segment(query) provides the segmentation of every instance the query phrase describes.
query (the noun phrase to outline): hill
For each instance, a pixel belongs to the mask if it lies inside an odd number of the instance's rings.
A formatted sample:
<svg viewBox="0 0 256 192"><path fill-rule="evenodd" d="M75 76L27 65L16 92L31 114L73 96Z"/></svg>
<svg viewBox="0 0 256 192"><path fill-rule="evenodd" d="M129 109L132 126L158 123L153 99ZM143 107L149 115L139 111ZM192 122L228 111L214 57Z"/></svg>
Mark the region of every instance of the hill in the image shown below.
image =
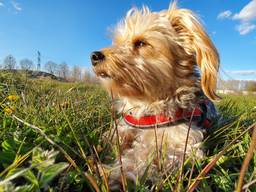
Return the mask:
<svg viewBox="0 0 256 192"><path fill-rule="evenodd" d="M64 78L58 77L57 76L47 72L41 71L25 70L17 69L5 70L7 69L2 69L1 71L0 69L0 73L14 73L18 74L17 73L21 75L25 75L27 78L36 79L49 79L61 81L67 81Z"/></svg>

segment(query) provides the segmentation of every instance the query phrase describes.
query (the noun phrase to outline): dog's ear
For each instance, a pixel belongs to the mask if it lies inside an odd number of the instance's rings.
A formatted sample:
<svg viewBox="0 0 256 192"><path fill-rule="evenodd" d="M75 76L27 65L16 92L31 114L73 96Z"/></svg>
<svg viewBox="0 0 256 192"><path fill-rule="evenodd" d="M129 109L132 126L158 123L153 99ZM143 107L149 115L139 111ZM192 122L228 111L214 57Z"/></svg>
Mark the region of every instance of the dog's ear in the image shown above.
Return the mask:
<svg viewBox="0 0 256 192"><path fill-rule="evenodd" d="M195 61L200 69L201 75L201 83L202 89L207 97L214 100L219 98L216 93L216 84L219 66L219 56L217 51L215 47L196 16L190 10L184 9L176 9L176 3L174 2L170 7L167 13L168 18L171 24L177 35L177 42L185 49L186 53L195 57Z"/></svg>

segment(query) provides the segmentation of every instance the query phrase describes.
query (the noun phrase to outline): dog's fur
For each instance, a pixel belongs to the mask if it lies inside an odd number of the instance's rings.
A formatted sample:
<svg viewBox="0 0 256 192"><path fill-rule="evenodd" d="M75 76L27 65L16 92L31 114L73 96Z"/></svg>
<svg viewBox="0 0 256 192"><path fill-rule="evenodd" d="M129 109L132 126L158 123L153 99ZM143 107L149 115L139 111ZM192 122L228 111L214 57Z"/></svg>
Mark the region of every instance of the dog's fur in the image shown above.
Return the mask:
<svg viewBox="0 0 256 192"><path fill-rule="evenodd" d="M215 92L216 84L216 79L219 66L219 59L218 52L195 15L190 10L177 8L175 3L172 3L169 9L159 12L151 12L147 7L143 7L141 11L133 7L128 13L124 20L118 24L114 32L113 39L113 45L107 48L102 49L100 53L104 54L104 59L94 66L94 70L97 76L101 77L102 83L118 102L117 109L121 113L130 111L136 118L145 115L164 113L171 117L178 108L192 110L202 98L207 98L214 100L218 98ZM124 174L130 178L134 179L138 176L142 176L148 165L150 164L149 174L156 173L157 168L162 167L166 170L180 165L184 150L188 128L188 122L156 129L137 129L129 126L121 120L118 124L118 127L122 149L122 162ZM202 156L202 151L199 146L200 143L203 139L204 130L193 124L189 134L186 154L190 154L193 152L197 156ZM110 175L110 183L119 180L120 176L120 169L116 168ZM111 167L118 167L119 161L117 160Z"/></svg>

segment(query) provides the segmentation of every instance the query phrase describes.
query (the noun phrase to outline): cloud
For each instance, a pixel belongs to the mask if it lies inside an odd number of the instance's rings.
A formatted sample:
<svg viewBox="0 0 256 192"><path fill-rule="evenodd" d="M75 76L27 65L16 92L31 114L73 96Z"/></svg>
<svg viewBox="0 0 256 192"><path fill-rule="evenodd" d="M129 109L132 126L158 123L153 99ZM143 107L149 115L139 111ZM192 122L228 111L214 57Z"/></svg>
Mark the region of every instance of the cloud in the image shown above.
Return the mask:
<svg viewBox="0 0 256 192"><path fill-rule="evenodd" d="M239 23L235 28L239 33L241 35L245 35L251 32L256 29L256 25L254 22L256 19L256 0L252 0L242 8L238 13L234 13L232 17L232 12L229 10L224 11L218 14L217 19L230 19L239 21Z"/></svg>
<svg viewBox="0 0 256 192"><path fill-rule="evenodd" d="M15 2L16 1L11 1L11 3L14 9L18 12L22 11L22 9L19 3Z"/></svg>
<svg viewBox="0 0 256 192"><path fill-rule="evenodd" d="M256 19L256 0L252 0L246 5L242 8L240 12L233 15L232 19L240 21L240 23L236 28L237 31L242 35L248 34L250 32L256 29L256 25L252 22Z"/></svg>
<svg viewBox="0 0 256 192"><path fill-rule="evenodd" d="M234 13L233 19L248 22L253 20L256 19L256 0L253 0L250 2L243 8L242 9L239 13L235 14Z"/></svg>
<svg viewBox="0 0 256 192"><path fill-rule="evenodd" d="M226 73L240 75L256 75L256 70L228 70L230 71L226 71Z"/></svg>
<svg viewBox="0 0 256 192"><path fill-rule="evenodd" d="M227 11L224 11L218 14L217 19L221 19L230 18L232 14L233 13L229 10L225 10Z"/></svg>
<svg viewBox="0 0 256 192"><path fill-rule="evenodd" d="M256 28L256 25L254 24L245 22L245 23L242 22L241 24L236 27L237 31L242 35L244 35L252 31Z"/></svg>
<svg viewBox="0 0 256 192"><path fill-rule="evenodd" d="M211 34L212 36L213 34L213 36L217 34L217 32L216 31L212 31Z"/></svg>
<svg viewBox="0 0 256 192"><path fill-rule="evenodd" d="M2 2L0 2L0 7L4 7L4 3Z"/></svg>

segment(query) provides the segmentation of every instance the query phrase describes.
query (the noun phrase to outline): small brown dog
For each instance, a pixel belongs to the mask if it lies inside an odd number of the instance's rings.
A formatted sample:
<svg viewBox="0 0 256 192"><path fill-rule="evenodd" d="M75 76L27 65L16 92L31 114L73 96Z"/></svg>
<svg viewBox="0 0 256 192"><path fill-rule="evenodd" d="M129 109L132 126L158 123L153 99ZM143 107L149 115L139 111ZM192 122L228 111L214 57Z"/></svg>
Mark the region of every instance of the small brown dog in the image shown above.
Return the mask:
<svg viewBox="0 0 256 192"><path fill-rule="evenodd" d="M190 10L177 8L175 3L171 3L170 9L159 12L151 12L146 6L139 10L135 8L130 10L124 20L117 25L114 35L112 46L92 53L91 58L93 68L97 76L101 79L102 83L118 102L117 109L122 115L118 127L122 150L122 164L125 177L134 180L143 175L147 167L151 166L147 173L155 176L160 167L165 171L179 167L185 151L186 156L193 154L199 158L203 155L200 145L204 137L205 128L210 126L212 118L216 116L216 111L210 100L214 100L218 98L215 92L217 75L219 66L219 58L217 50L196 17ZM115 168L110 175L110 185L116 183L121 177L120 168ZM111 167L120 167L119 161L117 160ZM185 141L189 130L188 140ZM183 150L187 144L187 151Z"/></svg>

